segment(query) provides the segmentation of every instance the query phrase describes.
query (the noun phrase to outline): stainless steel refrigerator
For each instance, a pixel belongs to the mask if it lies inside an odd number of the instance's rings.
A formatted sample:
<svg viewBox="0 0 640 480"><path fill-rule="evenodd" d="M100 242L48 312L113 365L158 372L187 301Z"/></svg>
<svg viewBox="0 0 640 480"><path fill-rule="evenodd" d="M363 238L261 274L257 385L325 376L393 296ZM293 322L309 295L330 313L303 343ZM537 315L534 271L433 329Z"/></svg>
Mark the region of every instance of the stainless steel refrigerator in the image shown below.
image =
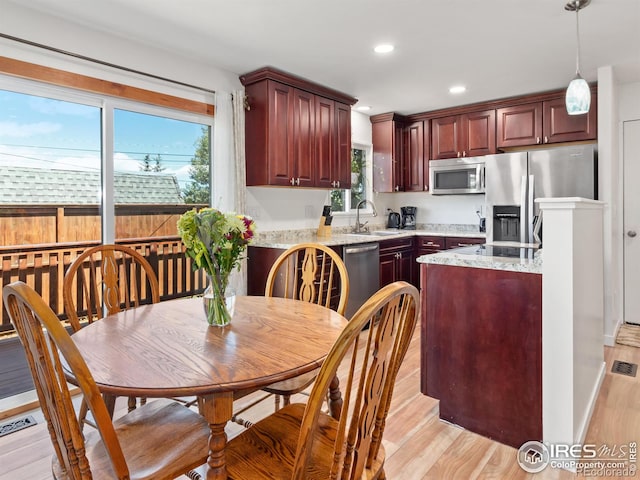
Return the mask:
<svg viewBox="0 0 640 480"><path fill-rule="evenodd" d="M538 150L491 155L485 157L487 242L507 242L534 243L534 225L539 216L539 206L533 201L537 198L579 197L597 199L597 151L595 145L577 145Z"/></svg>

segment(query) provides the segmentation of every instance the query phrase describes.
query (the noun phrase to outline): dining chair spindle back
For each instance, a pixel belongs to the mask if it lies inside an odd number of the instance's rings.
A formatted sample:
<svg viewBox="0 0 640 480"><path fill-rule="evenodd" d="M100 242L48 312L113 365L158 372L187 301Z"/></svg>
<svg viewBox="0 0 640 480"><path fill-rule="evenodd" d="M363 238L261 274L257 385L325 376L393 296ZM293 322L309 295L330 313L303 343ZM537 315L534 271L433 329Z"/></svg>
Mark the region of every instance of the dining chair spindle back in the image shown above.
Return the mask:
<svg viewBox="0 0 640 480"><path fill-rule="evenodd" d="M208 440L210 429L206 421L197 413L178 403L163 399L150 402L113 422L105 403L82 356L68 333L52 310L34 290L22 282L15 282L3 288L4 305L23 345L53 446L52 471L55 479L63 480L106 479L173 479L204 463L208 455ZM76 417L61 356L75 379L95 420L97 429L83 436L81 425Z"/></svg>
<svg viewBox="0 0 640 480"><path fill-rule="evenodd" d="M114 244L104 244L87 249L72 262L64 276L63 285L63 295L65 312L74 332L81 328L80 316L86 317L87 323L91 323L111 314L136 307L143 303L157 303L159 299L159 285L156 274L144 256L130 247ZM87 417L88 407L84 401L80 407L79 418L82 425L87 424L95 426ZM136 397L128 397L128 412L136 408ZM113 414L115 396L107 397L109 412ZM147 399L141 398L139 403L143 405Z"/></svg>
<svg viewBox="0 0 640 480"><path fill-rule="evenodd" d="M344 315L349 294L349 280L347 270L340 256L332 249L321 244L313 243L302 243L289 248L278 257L271 268L266 282L265 295L290 298L318 304L324 306ZM289 404L291 395L302 392L314 381L317 370L291 379L271 385L263 390L275 395L275 407L277 411L280 407L280 396L285 406Z"/></svg>
<svg viewBox="0 0 640 480"><path fill-rule="evenodd" d="M146 303L157 303L159 299L159 286L156 274L146 258L135 250L124 245L106 244L87 249L72 262L64 276L63 285L63 293L65 312L75 332L81 328L80 316L85 317L89 323L100 319L107 315L116 313Z"/></svg>
<svg viewBox="0 0 640 480"><path fill-rule="evenodd" d="M345 327L323 363L306 404L290 404L251 426L229 442L226 450L228 475L232 479L269 479L276 478L297 480L354 479L384 479L385 452L382 439L397 374L408 348L418 318L419 302L417 289L406 282L396 282L380 289L357 311ZM327 391L337 373L345 381L343 387L343 402L338 419L323 412L322 407Z"/></svg>

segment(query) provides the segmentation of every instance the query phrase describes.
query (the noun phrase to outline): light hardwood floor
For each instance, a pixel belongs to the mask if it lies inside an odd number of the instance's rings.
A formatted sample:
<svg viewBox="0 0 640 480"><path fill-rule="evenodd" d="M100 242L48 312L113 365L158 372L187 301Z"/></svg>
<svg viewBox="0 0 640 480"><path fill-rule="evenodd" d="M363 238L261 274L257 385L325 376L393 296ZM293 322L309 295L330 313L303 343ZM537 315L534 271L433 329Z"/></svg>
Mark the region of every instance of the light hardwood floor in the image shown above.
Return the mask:
<svg viewBox="0 0 640 480"><path fill-rule="evenodd" d="M392 408L388 417L384 437L387 454L386 471L388 480L453 479L567 479L577 477L570 472L549 467L537 475L528 474L518 466L516 458L517 450L442 421L438 417L438 401L421 394L419 390L419 331L416 330L411 346L401 370L395 387ZM612 363L615 359L640 364L640 349L618 345L614 347L605 347L605 359L607 363L607 373L599 395L585 443L619 445L640 440L640 379L610 373ZM27 412L35 416L39 424L0 438L0 480L38 480L50 479L50 458L52 450L45 424L39 411ZM246 411L242 417L255 421L273 410L273 403L271 398ZM231 438L241 427L229 424L228 434ZM242 402L250 402L253 397L246 397ZM124 404L117 407L122 412ZM3 423L11 419L2 419Z"/></svg>

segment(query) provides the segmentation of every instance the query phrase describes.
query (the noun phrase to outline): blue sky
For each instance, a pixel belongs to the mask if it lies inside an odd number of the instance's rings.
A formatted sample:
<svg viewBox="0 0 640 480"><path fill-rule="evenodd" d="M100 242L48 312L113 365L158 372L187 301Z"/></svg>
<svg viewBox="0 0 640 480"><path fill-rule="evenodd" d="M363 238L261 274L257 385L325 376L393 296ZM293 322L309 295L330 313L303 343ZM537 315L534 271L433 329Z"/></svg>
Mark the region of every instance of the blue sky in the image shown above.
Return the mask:
<svg viewBox="0 0 640 480"><path fill-rule="evenodd" d="M80 170L100 170L100 108L0 90L0 165L18 165L38 168ZM115 114L115 152L114 165L117 172L139 172L142 159L147 153L153 159L160 154L165 174L175 174L182 186L189 180L188 170L195 152L195 143L202 133L201 125L197 124L116 109Z"/></svg>

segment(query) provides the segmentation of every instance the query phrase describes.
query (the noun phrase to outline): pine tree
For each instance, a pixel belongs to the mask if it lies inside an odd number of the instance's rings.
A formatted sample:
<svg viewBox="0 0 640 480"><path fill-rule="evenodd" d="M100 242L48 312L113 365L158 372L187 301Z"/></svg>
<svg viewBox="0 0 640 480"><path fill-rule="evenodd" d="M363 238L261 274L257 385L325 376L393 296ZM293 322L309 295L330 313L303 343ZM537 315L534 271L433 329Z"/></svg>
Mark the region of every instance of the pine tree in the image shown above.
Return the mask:
<svg viewBox="0 0 640 480"><path fill-rule="evenodd" d="M191 181L183 190L182 194L186 203L191 204L210 204L210 168L209 131L208 127L202 127L202 135L195 143L196 150L194 156L191 160L191 166L189 170L189 174Z"/></svg>
<svg viewBox="0 0 640 480"><path fill-rule="evenodd" d="M151 162L150 154L146 154L139 166L140 170L144 172L161 172L166 169L161 165L162 159L158 153L154 159L155 164L152 167Z"/></svg>

